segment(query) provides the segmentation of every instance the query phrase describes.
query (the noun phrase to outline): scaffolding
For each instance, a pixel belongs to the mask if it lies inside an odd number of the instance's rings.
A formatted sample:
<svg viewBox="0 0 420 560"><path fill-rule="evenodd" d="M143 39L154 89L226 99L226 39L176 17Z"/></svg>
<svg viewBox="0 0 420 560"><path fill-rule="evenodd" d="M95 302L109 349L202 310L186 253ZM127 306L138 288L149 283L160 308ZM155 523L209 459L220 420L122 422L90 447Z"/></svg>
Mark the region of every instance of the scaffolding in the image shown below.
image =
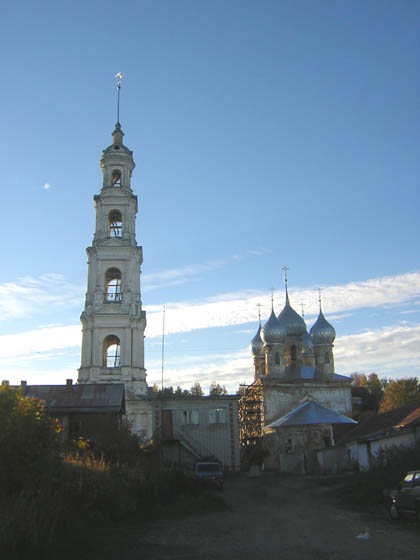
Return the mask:
<svg viewBox="0 0 420 560"><path fill-rule="evenodd" d="M263 393L262 384L258 381L250 385L242 385L240 388L241 396L239 402L239 412L240 438L242 450L246 452L255 447L262 436L263 432L264 417L263 398Z"/></svg>

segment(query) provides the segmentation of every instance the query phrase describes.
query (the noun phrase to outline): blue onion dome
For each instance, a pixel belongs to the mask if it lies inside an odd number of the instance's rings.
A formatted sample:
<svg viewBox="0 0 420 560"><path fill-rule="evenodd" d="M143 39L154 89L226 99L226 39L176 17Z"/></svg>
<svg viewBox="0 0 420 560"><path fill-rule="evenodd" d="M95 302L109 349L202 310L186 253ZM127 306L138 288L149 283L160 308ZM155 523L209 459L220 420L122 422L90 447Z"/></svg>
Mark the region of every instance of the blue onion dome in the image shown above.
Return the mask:
<svg viewBox="0 0 420 560"><path fill-rule="evenodd" d="M262 328L261 333L261 337L264 343L269 345L276 344L283 344L287 336L286 330L284 328L279 322L275 314L273 308L271 314L268 320Z"/></svg>
<svg viewBox="0 0 420 560"><path fill-rule="evenodd" d="M311 338L309 334L306 330L302 338L303 348L303 354L306 355L313 355L314 353L314 347Z"/></svg>
<svg viewBox="0 0 420 560"><path fill-rule="evenodd" d="M264 355L263 342L261 338L261 334L262 328L261 323L260 323L256 334L250 343L249 348L253 356L255 356L255 357Z"/></svg>
<svg viewBox="0 0 420 560"><path fill-rule="evenodd" d="M310 330L310 336L312 341L314 345L327 344L333 344L336 335L335 330L331 324L326 320L320 307L319 315L317 320Z"/></svg>
<svg viewBox="0 0 420 560"><path fill-rule="evenodd" d="M306 331L306 325L304 320L290 305L287 289L286 287L286 302L285 306L279 315L278 319L283 328L287 331L287 336L295 336L299 337L303 336Z"/></svg>

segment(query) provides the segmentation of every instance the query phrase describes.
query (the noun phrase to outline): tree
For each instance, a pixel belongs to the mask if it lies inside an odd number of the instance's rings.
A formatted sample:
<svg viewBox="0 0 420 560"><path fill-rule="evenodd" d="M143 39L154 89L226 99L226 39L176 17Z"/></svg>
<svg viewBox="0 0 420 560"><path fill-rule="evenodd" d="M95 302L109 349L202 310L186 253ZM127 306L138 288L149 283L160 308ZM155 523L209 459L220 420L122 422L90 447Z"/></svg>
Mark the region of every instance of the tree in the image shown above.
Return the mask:
<svg viewBox="0 0 420 560"><path fill-rule="evenodd" d="M227 391L225 386L221 386L220 384L214 382L210 385L210 389L209 392L210 396L218 396L227 394Z"/></svg>
<svg viewBox="0 0 420 560"><path fill-rule="evenodd" d="M387 379L380 380L377 374L373 372L368 376L367 381L367 385L370 395L371 399L371 403L372 409L376 412L378 411L380 403L381 402L384 390L384 386L387 382Z"/></svg>
<svg viewBox="0 0 420 560"><path fill-rule="evenodd" d="M363 387L367 387L368 383L367 379L366 374L362 373L353 373L352 375L351 373L352 382L352 386L358 388Z"/></svg>
<svg viewBox="0 0 420 560"><path fill-rule="evenodd" d="M51 418L45 411L39 400L22 396L21 391L4 384L0 387L0 488L11 490L32 490L51 475L51 470L58 462L59 435L62 429L58 420Z"/></svg>
<svg viewBox="0 0 420 560"><path fill-rule="evenodd" d="M384 390L382 399L380 404L379 411L380 413L389 411L403 406L417 400L420 400L420 387L418 378L401 378L403 379L390 380L388 384Z"/></svg>
<svg viewBox="0 0 420 560"><path fill-rule="evenodd" d="M203 391L199 382L195 382L193 386L191 387L190 392L191 396L198 397L202 397L203 395Z"/></svg>
<svg viewBox="0 0 420 560"><path fill-rule="evenodd" d="M365 412L373 413L377 413L383 394L384 388L388 382L384 379L380 380L376 373L372 373L367 376L363 373L355 373L351 375L352 379L351 393L353 400L353 417L358 420L363 417Z"/></svg>

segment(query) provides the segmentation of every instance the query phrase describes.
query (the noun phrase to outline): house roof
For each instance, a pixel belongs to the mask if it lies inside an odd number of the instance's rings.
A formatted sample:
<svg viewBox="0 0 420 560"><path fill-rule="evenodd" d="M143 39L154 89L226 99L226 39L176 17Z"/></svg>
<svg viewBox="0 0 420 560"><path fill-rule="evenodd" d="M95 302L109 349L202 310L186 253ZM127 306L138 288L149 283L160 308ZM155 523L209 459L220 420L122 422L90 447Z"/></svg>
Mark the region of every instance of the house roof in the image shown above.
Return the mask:
<svg viewBox="0 0 420 560"><path fill-rule="evenodd" d="M345 423L350 424L357 422L337 412L312 400L308 400L297 407L268 425L268 428L274 428L295 425L322 424L341 424Z"/></svg>
<svg viewBox="0 0 420 560"><path fill-rule="evenodd" d="M49 413L66 413L70 412L99 413L107 412L112 413L117 413L124 412L125 403L124 394L124 385L111 383L105 384L78 384L74 385L70 384L64 385L30 385L22 386L23 394L29 397L36 398L43 402L46 409Z"/></svg>
<svg viewBox="0 0 420 560"><path fill-rule="evenodd" d="M340 440L338 445L361 439L368 439L373 436L390 432L409 425L420 424L420 400L385 413L373 415L367 418Z"/></svg>

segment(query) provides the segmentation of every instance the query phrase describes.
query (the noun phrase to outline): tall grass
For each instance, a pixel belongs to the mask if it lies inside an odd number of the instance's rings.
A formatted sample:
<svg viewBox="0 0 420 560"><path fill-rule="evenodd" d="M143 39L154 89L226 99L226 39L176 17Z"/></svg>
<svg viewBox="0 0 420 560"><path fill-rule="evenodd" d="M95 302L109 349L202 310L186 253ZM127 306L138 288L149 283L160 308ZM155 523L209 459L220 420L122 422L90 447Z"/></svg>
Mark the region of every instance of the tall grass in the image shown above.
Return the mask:
<svg viewBox="0 0 420 560"><path fill-rule="evenodd" d="M93 554L95 541L91 536L99 529L103 531L106 527L113 528L125 520L141 522L177 508L183 512L223 508L225 503L219 498L210 500L192 478L180 472L160 472L138 463L133 466L127 464L109 463L88 453L69 453L64 458L59 468L53 473L47 483L31 491L5 497L0 502L0 557L9 560L49 560L53 558L83 558L80 549L86 553L90 545Z"/></svg>

